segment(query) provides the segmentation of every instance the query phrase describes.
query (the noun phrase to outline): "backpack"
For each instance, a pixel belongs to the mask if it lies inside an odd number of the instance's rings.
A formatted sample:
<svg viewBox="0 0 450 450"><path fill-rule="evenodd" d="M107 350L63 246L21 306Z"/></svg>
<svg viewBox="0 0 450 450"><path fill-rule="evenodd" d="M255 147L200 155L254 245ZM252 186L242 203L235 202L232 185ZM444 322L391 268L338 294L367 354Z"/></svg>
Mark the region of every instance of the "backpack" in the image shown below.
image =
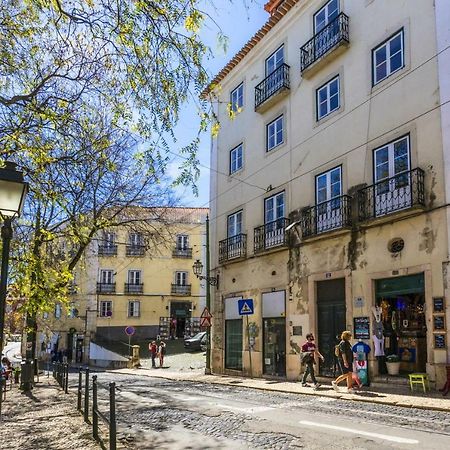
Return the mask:
<svg viewBox="0 0 450 450"><path fill-rule="evenodd" d="M334 354L337 358L341 357L341 353L340 344L336 344L338 345L335 345L334 350Z"/></svg>
<svg viewBox="0 0 450 450"><path fill-rule="evenodd" d="M306 364L312 361L313 360L312 356L310 352L301 352L300 354L300 358L301 364Z"/></svg>

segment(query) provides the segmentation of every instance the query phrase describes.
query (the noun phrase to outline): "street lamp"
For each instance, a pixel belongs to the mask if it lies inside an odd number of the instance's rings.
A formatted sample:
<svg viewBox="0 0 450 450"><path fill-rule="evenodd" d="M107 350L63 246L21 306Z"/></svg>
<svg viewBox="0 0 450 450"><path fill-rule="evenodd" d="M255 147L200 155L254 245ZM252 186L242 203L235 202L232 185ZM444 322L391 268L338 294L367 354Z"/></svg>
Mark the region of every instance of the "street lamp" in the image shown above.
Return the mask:
<svg viewBox="0 0 450 450"><path fill-rule="evenodd" d="M24 182L22 172L16 171L16 164L11 162L5 161L4 167L0 168L0 216L3 222L1 230L2 244L2 254L0 282L0 350L3 351L4 320L7 289L7 281L10 244L12 237L12 220L20 215L22 210L28 188L28 184ZM1 413L1 394L0 396L0 415Z"/></svg>
<svg viewBox="0 0 450 450"><path fill-rule="evenodd" d="M209 236L209 217L207 214L206 221L206 276L201 275L203 271L203 265L200 260L197 259L194 263L192 267L194 273L199 280L206 280L206 308L210 311L211 309L210 286L218 286L219 279L218 275L214 277L209 276L210 270ZM211 374L211 338L210 327L207 327L207 342L206 361L205 374Z"/></svg>

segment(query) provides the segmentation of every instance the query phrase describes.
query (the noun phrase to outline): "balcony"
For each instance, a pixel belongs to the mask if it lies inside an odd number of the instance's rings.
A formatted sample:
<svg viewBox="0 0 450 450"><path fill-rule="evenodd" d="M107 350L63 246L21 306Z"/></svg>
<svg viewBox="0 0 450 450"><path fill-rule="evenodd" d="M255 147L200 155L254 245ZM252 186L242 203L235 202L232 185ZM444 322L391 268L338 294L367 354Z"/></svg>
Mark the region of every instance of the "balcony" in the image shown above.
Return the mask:
<svg viewBox="0 0 450 450"><path fill-rule="evenodd" d="M245 234L239 234L223 240L219 242L219 264L229 261L246 257L247 235Z"/></svg>
<svg viewBox="0 0 450 450"><path fill-rule="evenodd" d="M125 283L124 289L126 294L142 294L143 292L143 283Z"/></svg>
<svg viewBox="0 0 450 450"><path fill-rule="evenodd" d="M286 64L282 64L255 87L255 111L262 113L268 109L274 103L289 92L290 87L289 76L289 66Z"/></svg>
<svg viewBox="0 0 450 450"><path fill-rule="evenodd" d="M302 213L301 227L302 229L302 237L307 238L329 231L350 227L352 222L351 205L352 198L347 195L342 195L344 196L337 197L309 208Z"/></svg>
<svg viewBox="0 0 450 450"><path fill-rule="evenodd" d="M254 252L257 253L279 247L287 246L287 234L285 230L289 223L289 219L285 218L281 218L258 227L254 229Z"/></svg>
<svg viewBox="0 0 450 450"><path fill-rule="evenodd" d="M127 245L126 248L126 256L144 256L145 252L145 246L141 245Z"/></svg>
<svg viewBox="0 0 450 450"><path fill-rule="evenodd" d="M338 49L344 50L349 43L349 17L341 12L337 17L321 30L300 49L300 65L302 76L313 73L313 67L318 70L321 66L318 61L325 63L329 55L333 54L335 57L338 53L334 52Z"/></svg>
<svg viewBox="0 0 450 450"><path fill-rule="evenodd" d="M191 294L191 285L186 285L172 284L171 287L171 294L173 295L177 295L190 296Z"/></svg>
<svg viewBox="0 0 450 450"><path fill-rule="evenodd" d="M404 172L395 176L376 183L363 189L358 192L359 209L358 213L360 221L365 221L387 215L392 213L409 209L415 207L425 207L424 170L417 168L410 171Z"/></svg>
<svg viewBox="0 0 450 450"><path fill-rule="evenodd" d="M98 281L97 286L97 293L100 294L108 294L115 293L116 291L116 283L99 283Z"/></svg>
<svg viewBox="0 0 450 450"><path fill-rule="evenodd" d="M115 244L111 244L105 245L99 244L98 247L98 255L101 256L116 256L117 254L117 245Z"/></svg>
<svg viewBox="0 0 450 450"><path fill-rule="evenodd" d="M172 256L175 258L186 258L191 259L192 257L192 248L175 248L172 253Z"/></svg>

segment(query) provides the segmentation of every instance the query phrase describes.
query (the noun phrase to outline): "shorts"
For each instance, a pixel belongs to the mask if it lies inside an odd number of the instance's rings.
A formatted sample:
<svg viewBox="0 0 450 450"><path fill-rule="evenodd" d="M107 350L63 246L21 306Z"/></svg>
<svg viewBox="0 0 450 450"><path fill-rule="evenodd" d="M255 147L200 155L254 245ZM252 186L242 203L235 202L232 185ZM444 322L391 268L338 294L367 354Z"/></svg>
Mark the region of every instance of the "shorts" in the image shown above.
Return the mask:
<svg viewBox="0 0 450 450"><path fill-rule="evenodd" d="M339 364L342 374L352 373L353 372L352 368L352 364L350 364L348 368L346 367L345 366L342 360L339 360Z"/></svg>

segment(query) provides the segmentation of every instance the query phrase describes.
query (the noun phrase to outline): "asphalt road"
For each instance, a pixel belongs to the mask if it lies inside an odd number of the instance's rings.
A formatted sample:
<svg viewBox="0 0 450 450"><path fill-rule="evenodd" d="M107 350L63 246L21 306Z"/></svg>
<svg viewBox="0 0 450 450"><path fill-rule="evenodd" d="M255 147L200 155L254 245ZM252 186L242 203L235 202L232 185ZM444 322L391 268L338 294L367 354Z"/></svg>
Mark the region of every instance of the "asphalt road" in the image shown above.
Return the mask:
<svg viewBox="0 0 450 450"><path fill-rule="evenodd" d="M167 380L140 375L129 376L111 373L98 373L98 380L104 384L114 380L118 386L117 404L118 440L128 449L199 449L351 449L439 449L450 448L450 414L441 412L397 407L314 396L265 392L245 388ZM100 390L101 399L100 406L106 413L106 390ZM75 384L75 376L70 383Z"/></svg>

